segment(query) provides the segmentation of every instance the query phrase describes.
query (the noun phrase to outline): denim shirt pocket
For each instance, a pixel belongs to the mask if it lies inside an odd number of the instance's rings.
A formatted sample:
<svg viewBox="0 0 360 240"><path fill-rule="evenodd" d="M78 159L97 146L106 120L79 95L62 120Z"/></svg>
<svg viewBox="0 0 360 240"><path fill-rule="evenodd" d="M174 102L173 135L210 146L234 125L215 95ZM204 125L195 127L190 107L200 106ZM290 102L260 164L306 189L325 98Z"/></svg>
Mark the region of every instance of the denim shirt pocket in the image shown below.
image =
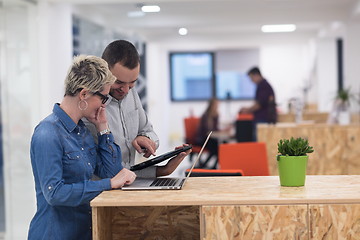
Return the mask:
<svg viewBox="0 0 360 240"><path fill-rule="evenodd" d="M79 151L72 151L74 152L70 152L66 153L67 159L69 159L71 161L75 160L79 160L81 158L80 155L81 155Z"/></svg>
<svg viewBox="0 0 360 240"><path fill-rule="evenodd" d="M63 161L63 169L64 179L67 180L74 180L75 177L78 177L83 175L85 171L84 164L81 154L82 153L78 151L75 151L66 153Z"/></svg>
<svg viewBox="0 0 360 240"><path fill-rule="evenodd" d="M92 156L96 156L97 155L97 151L96 147L93 147L89 149L89 151L91 155Z"/></svg>

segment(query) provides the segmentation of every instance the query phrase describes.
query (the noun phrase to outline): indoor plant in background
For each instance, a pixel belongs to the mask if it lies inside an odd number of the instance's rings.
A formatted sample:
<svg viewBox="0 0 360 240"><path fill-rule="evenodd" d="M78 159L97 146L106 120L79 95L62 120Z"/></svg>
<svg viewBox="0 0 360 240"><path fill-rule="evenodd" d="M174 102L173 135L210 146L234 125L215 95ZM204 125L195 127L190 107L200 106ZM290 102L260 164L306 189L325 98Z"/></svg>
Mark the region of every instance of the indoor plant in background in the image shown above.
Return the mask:
<svg viewBox="0 0 360 240"><path fill-rule="evenodd" d="M307 164L308 160L308 153L314 152L313 147L309 146L308 140L300 137L296 138L291 137L291 139L281 139L278 143L278 152L280 153L277 157L280 182L281 186L304 186L305 182Z"/></svg>
<svg viewBox="0 0 360 240"><path fill-rule="evenodd" d="M352 95L350 91L350 88L346 89L340 89L337 94L335 103L337 110L337 122L341 125L345 125L350 124L351 120L350 107L350 101L353 96Z"/></svg>

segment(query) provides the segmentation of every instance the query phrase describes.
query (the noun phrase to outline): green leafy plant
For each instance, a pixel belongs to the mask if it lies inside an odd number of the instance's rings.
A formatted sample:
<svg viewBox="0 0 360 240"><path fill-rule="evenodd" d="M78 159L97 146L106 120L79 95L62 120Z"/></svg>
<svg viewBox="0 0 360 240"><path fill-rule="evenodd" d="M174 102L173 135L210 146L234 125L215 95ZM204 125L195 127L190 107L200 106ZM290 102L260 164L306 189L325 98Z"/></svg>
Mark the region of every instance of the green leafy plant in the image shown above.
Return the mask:
<svg viewBox="0 0 360 240"><path fill-rule="evenodd" d="M348 89L342 89L338 91L337 95L337 99L339 99L345 102L349 101L351 96L350 89L350 88Z"/></svg>
<svg viewBox="0 0 360 240"><path fill-rule="evenodd" d="M308 154L308 153L312 153L314 150L312 146L309 146L308 140L300 137L299 138L295 138L291 137L291 139L281 139L278 144L278 151L281 155L288 156L304 156Z"/></svg>
<svg viewBox="0 0 360 240"><path fill-rule="evenodd" d="M342 103L350 105L350 102L355 99L355 95L351 92L351 88L350 87L346 89L341 89L337 92L336 99L341 101Z"/></svg>

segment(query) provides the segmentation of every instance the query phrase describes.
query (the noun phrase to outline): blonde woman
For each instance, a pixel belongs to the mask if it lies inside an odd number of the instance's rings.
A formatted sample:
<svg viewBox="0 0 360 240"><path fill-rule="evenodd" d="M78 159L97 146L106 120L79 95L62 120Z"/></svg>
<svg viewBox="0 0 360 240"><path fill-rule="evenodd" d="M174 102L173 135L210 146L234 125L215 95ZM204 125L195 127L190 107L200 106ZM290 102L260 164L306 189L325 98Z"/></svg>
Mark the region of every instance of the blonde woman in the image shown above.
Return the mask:
<svg viewBox="0 0 360 240"><path fill-rule="evenodd" d="M121 187L125 184L131 184L136 177L134 173L122 167L122 163L120 148L114 142L114 138L108 127L105 111L105 105L110 88L116 79L109 70L106 62L99 57L82 55L74 58L65 80L65 94L61 103L54 105L53 112L36 126L32 137L30 154L35 184L37 207L37 211L30 224L28 239L91 239L91 214L90 201L103 191ZM80 118L86 118L95 125L98 132L98 145L95 145L93 137ZM93 173L99 176L102 180L92 181Z"/></svg>

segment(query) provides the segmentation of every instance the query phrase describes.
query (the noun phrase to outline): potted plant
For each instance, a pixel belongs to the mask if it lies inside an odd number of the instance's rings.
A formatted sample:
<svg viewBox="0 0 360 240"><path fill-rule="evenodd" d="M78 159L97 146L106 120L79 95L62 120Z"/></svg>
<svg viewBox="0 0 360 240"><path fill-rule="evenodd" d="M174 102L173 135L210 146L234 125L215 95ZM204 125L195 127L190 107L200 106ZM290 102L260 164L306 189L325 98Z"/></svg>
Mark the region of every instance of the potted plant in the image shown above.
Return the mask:
<svg viewBox="0 0 360 240"><path fill-rule="evenodd" d="M278 143L278 152L280 153L277 157L280 182L281 186L304 186L305 182L306 171L308 159L308 153L314 152L313 147L309 146L308 140L300 137L296 138L291 137L291 139L281 139Z"/></svg>
<svg viewBox="0 0 360 240"><path fill-rule="evenodd" d="M335 103L337 110L337 122L342 125L346 125L350 123L351 119L350 108L350 101L353 96L352 95L350 91L350 88L346 89L340 89L337 94Z"/></svg>

